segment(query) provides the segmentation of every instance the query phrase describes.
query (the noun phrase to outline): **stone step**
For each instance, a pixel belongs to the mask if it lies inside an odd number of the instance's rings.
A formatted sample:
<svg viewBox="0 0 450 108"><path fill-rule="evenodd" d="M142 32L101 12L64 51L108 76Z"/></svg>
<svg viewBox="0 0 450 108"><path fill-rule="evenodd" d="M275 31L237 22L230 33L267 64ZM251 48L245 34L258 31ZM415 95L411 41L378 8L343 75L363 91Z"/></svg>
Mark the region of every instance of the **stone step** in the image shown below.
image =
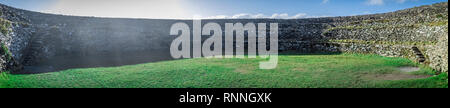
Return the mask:
<svg viewBox="0 0 450 108"><path fill-rule="evenodd" d="M422 53L419 51L414 51L414 53L418 54Z"/></svg>
<svg viewBox="0 0 450 108"><path fill-rule="evenodd" d="M24 67L25 66L29 66L33 65L33 62L36 57L34 53L39 51L42 47L44 43L44 37L43 39L42 35L36 35L36 36L32 38L30 43L29 46L28 53L25 54L24 56L25 56L23 60Z"/></svg>
<svg viewBox="0 0 450 108"><path fill-rule="evenodd" d="M31 45L35 45L36 44L40 45L44 43L42 42L35 41L31 43Z"/></svg>
<svg viewBox="0 0 450 108"><path fill-rule="evenodd" d="M426 58L423 54L418 47L412 47L413 52L416 56L418 61L421 63L425 62L426 60Z"/></svg>
<svg viewBox="0 0 450 108"><path fill-rule="evenodd" d="M417 55L422 55L422 53L420 52L416 53L413 54Z"/></svg>
<svg viewBox="0 0 450 108"><path fill-rule="evenodd" d="M36 47L40 47L42 45L31 45L30 48Z"/></svg>
<svg viewBox="0 0 450 108"><path fill-rule="evenodd" d="M41 48L39 47L33 47L29 49L30 51L34 52L39 50Z"/></svg>
<svg viewBox="0 0 450 108"><path fill-rule="evenodd" d="M31 49L28 51L36 51L40 49L42 47L38 46L32 46L28 49Z"/></svg>
<svg viewBox="0 0 450 108"><path fill-rule="evenodd" d="M32 60L24 60L23 63L25 66L29 66L33 64Z"/></svg>
<svg viewBox="0 0 450 108"><path fill-rule="evenodd" d="M30 57L26 57L28 58L24 58L24 62L25 61L33 59Z"/></svg>
<svg viewBox="0 0 450 108"><path fill-rule="evenodd" d="M426 61L426 59L425 58L421 59L423 58L417 60L422 63Z"/></svg>
<svg viewBox="0 0 450 108"><path fill-rule="evenodd" d="M414 54L417 56L425 56L421 53L417 53L419 54Z"/></svg>
<svg viewBox="0 0 450 108"><path fill-rule="evenodd" d="M418 56L425 56L423 54L419 53L414 55Z"/></svg>

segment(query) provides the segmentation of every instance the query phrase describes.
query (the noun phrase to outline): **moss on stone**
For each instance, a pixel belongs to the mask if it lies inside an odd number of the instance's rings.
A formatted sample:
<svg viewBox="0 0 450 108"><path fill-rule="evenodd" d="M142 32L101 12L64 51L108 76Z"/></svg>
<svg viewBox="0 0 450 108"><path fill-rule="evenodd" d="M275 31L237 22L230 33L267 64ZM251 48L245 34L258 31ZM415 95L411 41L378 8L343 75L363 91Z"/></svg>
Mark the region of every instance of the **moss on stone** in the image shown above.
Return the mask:
<svg viewBox="0 0 450 108"><path fill-rule="evenodd" d="M436 45L437 43L438 42L426 41L421 42L419 41L375 41L377 40L371 41L362 40L346 39L337 39L335 40L329 40L329 42L346 43L350 43L367 44L374 44L391 45Z"/></svg>
<svg viewBox="0 0 450 108"><path fill-rule="evenodd" d="M1 18L0 19L0 32L5 35L7 35L9 33L9 29L11 26L11 22L5 19Z"/></svg>
<svg viewBox="0 0 450 108"><path fill-rule="evenodd" d="M395 19L383 19L369 20L355 21L348 23L351 24L365 24L380 23L386 23L390 22L401 21L402 19L397 18Z"/></svg>
<svg viewBox="0 0 450 108"><path fill-rule="evenodd" d="M27 28L31 26L31 24L23 22L18 22L16 23L23 27Z"/></svg>
<svg viewBox="0 0 450 108"><path fill-rule="evenodd" d="M325 33L336 30L350 30L367 29L375 30L384 29L401 28L408 28L412 29L421 27L422 26L439 26L448 25L448 20L444 21L439 21L423 23L414 24L410 24L394 25L388 25L372 26L364 26L358 25L344 26L340 26L327 29L324 33ZM388 21L387 19L386 21Z"/></svg>
<svg viewBox="0 0 450 108"><path fill-rule="evenodd" d="M352 26L348 26L334 27L327 30L325 31L327 32L335 30L350 30L367 29L375 30L384 29L401 28L411 28L411 29L415 28L419 28L422 24L405 24L401 25L397 25L391 26L393 25L377 26L355 26L357 25Z"/></svg>
<svg viewBox="0 0 450 108"><path fill-rule="evenodd" d="M1 46L1 47L0 51L1 55L5 55L6 58L9 62L12 58L12 55L9 51L8 47L3 43L0 44Z"/></svg>
<svg viewBox="0 0 450 108"><path fill-rule="evenodd" d="M448 19L447 21L443 21L431 22L426 25L430 26L439 26L448 25Z"/></svg>
<svg viewBox="0 0 450 108"><path fill-rule="evenodd" d="M446 15L442 14L438 14L437 13L436 18L443 19L448 19L448 14Z"/></svg>

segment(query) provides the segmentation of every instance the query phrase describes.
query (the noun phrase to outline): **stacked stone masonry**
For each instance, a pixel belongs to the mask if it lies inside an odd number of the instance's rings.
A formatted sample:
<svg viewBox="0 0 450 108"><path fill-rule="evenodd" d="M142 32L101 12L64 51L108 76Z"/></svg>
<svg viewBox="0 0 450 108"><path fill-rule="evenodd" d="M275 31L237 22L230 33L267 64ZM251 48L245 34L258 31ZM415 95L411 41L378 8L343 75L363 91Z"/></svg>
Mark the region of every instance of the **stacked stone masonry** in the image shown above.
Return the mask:
<svg viewBox="0 0 450 108"><path fill-rule="evenodd" d="M304 53L331 53L339 52L376 54L391 57L404 57L416 61L418 60L411 48L416 47L422 52L426 59L425 63L437 71L448 72L448 2L436 4L412 8L389 13L355 16L300 19L227 19L203 20L203 24L210 22L215 22L224 26L224 23L279 23L279 50L284 51L293 50ZM167 53L171 42L175 37L169 35L170 25L179 22L184 22L192 26L192 20L170 20L103 18L68 16L39 13L14 8L3 5L0 5L0 11L1 19L11 22L7 34L0 34L1 42L5 44L15 61L8 61L3 53L0 59L0 70L8 69L11 65L6 65L16 62L16 64L24 64L25 62L42 63L58 57L82 57L81 59L88 59L83 57L87 57L95 55L107 55L118 58L125 56L130 55L130 52L139 53L151 53L160 52ZM88 58L91 60L96 60L96 58Z"/></svg>

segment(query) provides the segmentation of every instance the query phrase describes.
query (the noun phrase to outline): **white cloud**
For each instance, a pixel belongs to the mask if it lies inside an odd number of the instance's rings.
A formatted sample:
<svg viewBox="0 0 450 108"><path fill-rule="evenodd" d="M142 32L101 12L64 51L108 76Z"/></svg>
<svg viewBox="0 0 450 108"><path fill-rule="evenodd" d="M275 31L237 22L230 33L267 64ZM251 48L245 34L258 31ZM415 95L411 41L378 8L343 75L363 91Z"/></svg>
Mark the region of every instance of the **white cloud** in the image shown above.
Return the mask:
<svg viewBox="0 0 450 108"><path fill-rule="evenodd" d="M362 13L364 14L373 14L373 13L369 11L365 11L365 12Z"/></svg>
<svg viewBox="0 0 450 108"><path fill-rule="evenodd" d="M384 0L368 0L367 4L370 5L384 5Z"/></svg>
<svg viewBox="0 0 450 108"><path fill-rule="evenodd" d="M237 14L231 17L232 18L234 19L239 18L250 18L253 16L249 14L243 14L245 13L241 14Z"/></svg>
<svg viewBox="0 0 450 108"><path fill-rule="evenodd" d="M296 19L300 18L304 18L308 17L307 14L303 13L300 13L296 15L291 17L291 18Z"/></svg>
<svg viewBox="0 0 450 108"><path fill-rule="evenodd" d="M398 3L403 3L407 1L408 0L397 0Z"/></svg>
<svg viewBox="0 0 450 108"><path fill-rule="evenodd" d="M367 0L367 4L370 5L383 5L388 1L394 1L401 4L404 3L408 1L418 1L416 0Z"/></svg>
<svg viewBox="0 0 450 108"><path fill-rule="evenodd" d="M48 7L47 9L43 9L42 12L70 15L88 16L109 17L137 18L175 18L173 19L182 18L191 18L193 14L189 14L189 10L183 8L182 0L133 0L132 2L128 0L57 0Z"/></svg>
<svg viewBox="0 0 450 108"><path fill-rule="evenodd" d="M294 15L290 15L286 13L275 13L269 16L270 15L258 14L254 14L243 13L239 14L236 14L231 16L223 15L211 16L207 17L203 17L198 15L193 18L196 19L256 19L261 18L278 19L293 19L310 18L326 17L328 16L310 16L305 13L299 13Z"/></svg>
<svg viewBox="0 0 450 108"><path fill-rule="evenodd" d="M329 0L323 0L322 3L322 4L326 4L329 3Z"/></svg>
<svg viewBox="0 0 450 108"><path fill-rule="evenodd" d="M285 13L282 13L280 14L276 13L274 14L269 18L276 19L289 19L290 17L289 18L289 14Z"/></svg>

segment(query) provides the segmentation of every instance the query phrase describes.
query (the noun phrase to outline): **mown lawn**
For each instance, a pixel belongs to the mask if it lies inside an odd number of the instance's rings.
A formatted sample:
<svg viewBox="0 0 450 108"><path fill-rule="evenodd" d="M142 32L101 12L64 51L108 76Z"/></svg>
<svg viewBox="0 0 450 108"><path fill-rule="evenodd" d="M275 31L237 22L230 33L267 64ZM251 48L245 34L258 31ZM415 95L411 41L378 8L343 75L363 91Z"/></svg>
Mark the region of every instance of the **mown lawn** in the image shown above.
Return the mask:
<svg viewBox="0 0 450 108"><path fill-rule="evenodd" d="M400 71L397 67L406 66L419 66L409 60L401 58L391 58L372 55L346 54L338 55L281 55L279 58L279 64L277 68L272 70L262 70L258 69L259 62L264 59L189 59L143 64L117 67L105 68L74 69L51 73L28 75L21 75L1 74L0 87L13 88L448 88L448 75L444 74L433 76L434 72L431 69L424 67L419 71L411 73L405 73Z"/></svg>

